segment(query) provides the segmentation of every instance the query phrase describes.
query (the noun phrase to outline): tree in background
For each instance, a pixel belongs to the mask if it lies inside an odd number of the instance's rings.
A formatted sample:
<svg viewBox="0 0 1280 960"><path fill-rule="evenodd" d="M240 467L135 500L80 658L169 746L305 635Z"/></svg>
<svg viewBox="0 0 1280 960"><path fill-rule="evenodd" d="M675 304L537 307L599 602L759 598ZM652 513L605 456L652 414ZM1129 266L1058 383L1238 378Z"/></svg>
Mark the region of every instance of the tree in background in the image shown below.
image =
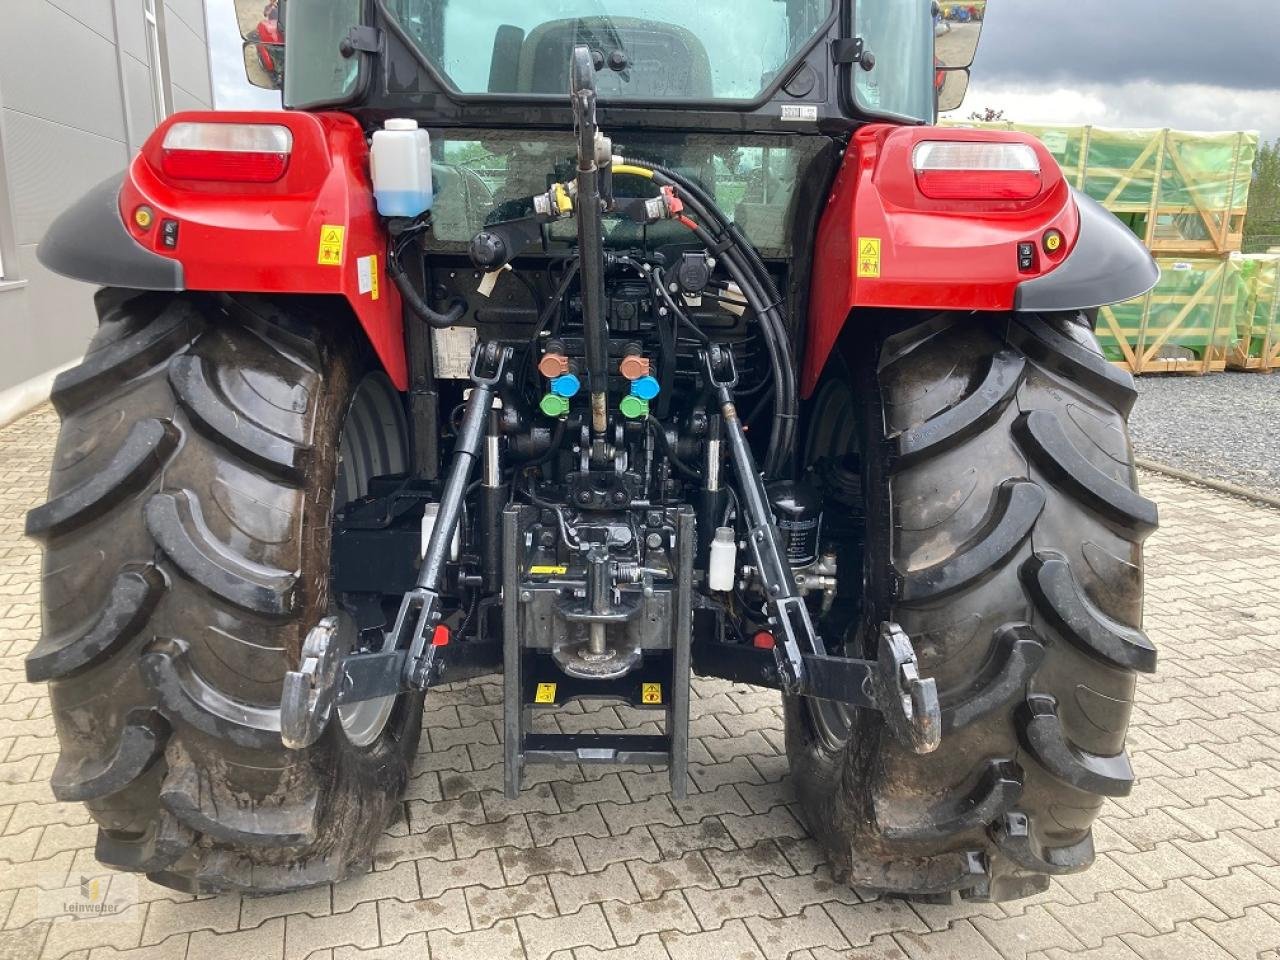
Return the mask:
<svg viewBox="0 0 1280 960"><path fill-rule="evenodd" d="M1007 120L1004 109L997 109L990 107L986 107L970 114L969 119L982 122L995 122Z"/></svg>
<svg viewBox="0 0 1280 960"><path fill-rule="evenodd" d="M1244 234L1245 252L1263 252L1272 247L1280 247L1280 140L1260 146L1252 176L1252 183Z"/></svg>

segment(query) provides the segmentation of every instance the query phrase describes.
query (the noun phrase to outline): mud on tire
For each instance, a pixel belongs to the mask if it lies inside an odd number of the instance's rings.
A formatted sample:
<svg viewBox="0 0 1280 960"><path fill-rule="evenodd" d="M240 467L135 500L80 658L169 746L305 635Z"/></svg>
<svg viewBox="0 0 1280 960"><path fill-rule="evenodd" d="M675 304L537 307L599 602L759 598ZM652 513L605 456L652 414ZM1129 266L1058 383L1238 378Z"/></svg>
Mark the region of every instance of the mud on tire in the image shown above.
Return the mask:
<svg viewBox="0 0 1280 960"><path fill-rule="evenodd" d="M1086 869L1095 858L1090 827L1106 796L1127 795L1134 778L1123 746L1137 673L1155 670L1156 651L1141 630L1142 540L1157 527L1156 506L1138 493L1125 421L1136 396L1130 377L1104 361L1084 314L1000 317L942 314L919 321L889 321L872 343L846 344L845 369L828 374L811 413L810 458L839 456L861 465L867 520L866 595L859 627L846 638L850 655L872 656L878 622L896 620L913 639L924 675L937 678L945 729L939 750L920 757L896 742L874 712L840 710L792 699L786 705L788 751L803 812L839 877L860 888L927 898L1015 899L1046 889L1050 876Z"/></svg>
<svg viewBox="0 0 1280 960"><path fill-rule="evenodd" d="M61 751L51 784L58 799L84 801L100 827L96 852L100 861L189 891L290 889L338 879L366 867L380 833L395 814L421 727L420 703L401 702L381 736L363 750L351 745L336 722L309 751L286 751L280 743L278 706L283 673L294 665L305 633L329 607L329 542L340 434L358 387L395 397L382 374L372 374L340 319L294 301L140 293L107 289L96 296L101 325L82 364L57 378L52 399L62 419L47 503L29 513L26 532L44 543L43 634L27 660L28 679L48 682ZM383 423L364 422L366 434L400 437L405 429L396 403L382 402ZM365 471L395 472L396 446L365 444Z"/></svg>

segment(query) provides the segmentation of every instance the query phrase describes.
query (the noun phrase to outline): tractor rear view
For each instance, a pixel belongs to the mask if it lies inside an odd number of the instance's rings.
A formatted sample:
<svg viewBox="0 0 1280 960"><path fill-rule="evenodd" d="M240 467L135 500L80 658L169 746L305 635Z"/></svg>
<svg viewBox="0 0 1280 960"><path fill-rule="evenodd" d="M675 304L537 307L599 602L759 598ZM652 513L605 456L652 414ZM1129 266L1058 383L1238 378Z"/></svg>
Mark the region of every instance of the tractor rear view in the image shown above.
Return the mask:
<svg viewBox="0 0 1280 960"><path fill-rule="evenodd" d="M103 184L55 223L39 252L48 267L98 285L99 329L82 364L58 378L52 399L63 420L48 503L30 512L27 532L44 543L44 633L27 661L30 680L48 681L62 750L52 783L59 799L84 801L99 825L98 859L186 891L278 891L338 880L367 868L380 835L397 812L434 686L502 673L505 789L514 798L531 763L665 766L675 796L686 792L691 674L778 689L792 774L806 821L840 880L860 889L926 898L1017 899L1092 863L1091 824L1103 802L1133 784L1123 745L1137 672L1154 670L1155 652L1141 631L1142 541L1156 526L1156 507L1138 494L1126 427L1134 386L1102 357L1092 331L1097 307L1142 294L1157 278L1151 257L1117 221L1071 189L1043 145L1024 135L932 127L962 97L985 11L935 28L936 6L924 0L526 3L517 19L455 0L288 0L280 15L289 47L284 113L187 113L164 120L124 176ZM613 699L653 713L642 729L601 734L542 734L531 719L577 699Z"/></svg>

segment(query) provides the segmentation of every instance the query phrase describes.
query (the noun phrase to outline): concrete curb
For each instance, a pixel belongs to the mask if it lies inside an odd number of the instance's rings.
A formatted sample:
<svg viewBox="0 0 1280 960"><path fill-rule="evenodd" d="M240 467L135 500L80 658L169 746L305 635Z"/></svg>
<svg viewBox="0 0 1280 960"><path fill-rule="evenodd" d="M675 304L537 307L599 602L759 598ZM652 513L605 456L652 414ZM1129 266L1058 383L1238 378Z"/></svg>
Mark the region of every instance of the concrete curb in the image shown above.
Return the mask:
<svg viewBox="0 0 1280 960"><path fill-rule="evenodd" d="M1178 480L1194 484L1276 509L1280 509L1280 499L1230 483L1207 478L1151 460L1136 458L1135 463L1139 468L1164 475Z"/></svg>
<svg viewBox="0 0 1280 960"><path fill-rule="evenodd" d="M83 358L78 358L0 392L0 427L6 426L17 420L49 399L54 380L58 374L80 363Z"/></svg>

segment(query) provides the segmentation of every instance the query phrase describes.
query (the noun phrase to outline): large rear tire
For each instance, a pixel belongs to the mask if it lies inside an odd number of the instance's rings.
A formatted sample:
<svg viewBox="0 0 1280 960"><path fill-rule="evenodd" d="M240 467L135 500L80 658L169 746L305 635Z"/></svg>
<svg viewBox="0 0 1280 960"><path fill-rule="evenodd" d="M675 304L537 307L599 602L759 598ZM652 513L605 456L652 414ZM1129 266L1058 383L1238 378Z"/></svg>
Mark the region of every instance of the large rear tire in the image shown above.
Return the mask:
<svg viewBox="0 0 1280 960"><path fill-rule="evenodd" d="M1083 315L985 317L969 314L945 314L892 322L860 344L848 340L810 408L806 458L811 465L860 464L867 520L865 576L842 569L842 585L862 595L858 625L843 638L848 654L873 657L880 622L898 622L914 642L923 675L936 678L943 709L943 738L937 752L919 756L895 740L877 713L791 699L786 704L787 746L802 810L838 875L857 888L924 898L1016 899L1046 889L1051 875L1087 869L1094 857L1090 826L1106 797L1127 794L1134 778L1123 748L1137 672L1154 670L1156 652L1141 630L1142 541L1156 526L1156 506L1138 495L1125 420L1135 398L1132 379L1105 361Z"/></svg>
<svg viewBox="0 0 1280 960"><path fill-rule="evenodd" d="M44 630L26 663L30 680L47 681L62 752L51 782L58 799L84 801L99 825L96 853L100 861L194 893L220 890L279 891L332 881L366 868L381 832L395 815L421 728L421 698L403 696L374 729L367 718L354 742L338 722L309 750L287 751L280 742L279 703L283 674L296 665L304 634L330 609L329 574L332 511L376 476L404 470L406 439L402 404L389 383L355 347L349 319L294 300L153 294L107 289L96 296L101 325L82 364L57 378L52 399L62 419L47 503L28 514L27 532L44 543Z"/></svg>

